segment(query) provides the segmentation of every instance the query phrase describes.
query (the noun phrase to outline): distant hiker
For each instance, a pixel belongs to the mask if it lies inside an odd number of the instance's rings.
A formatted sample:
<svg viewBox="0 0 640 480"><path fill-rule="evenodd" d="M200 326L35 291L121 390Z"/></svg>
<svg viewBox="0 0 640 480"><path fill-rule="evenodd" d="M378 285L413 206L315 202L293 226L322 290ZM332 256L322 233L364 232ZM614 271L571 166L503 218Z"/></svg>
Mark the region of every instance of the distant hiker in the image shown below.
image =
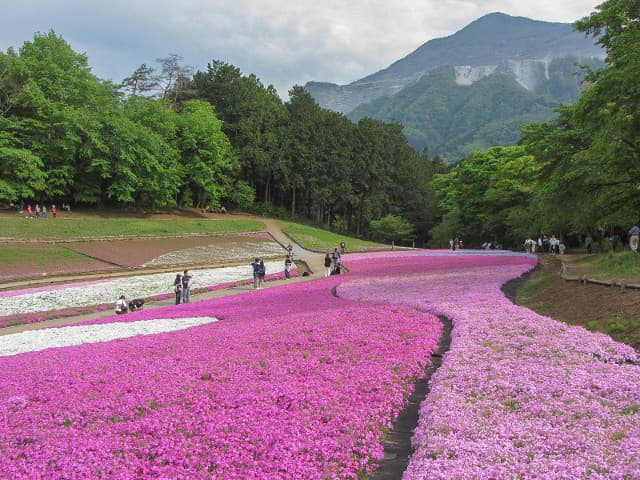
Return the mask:
<svg viewBox="0 0 640 480"><path fill-rule="evenodd" d="M132 312L142 310L145 303L145 299L133 299L129 304L129 311Z"/></svg>
<svg viewBox="0 0 640 480"><path fill-rule="evenodd" d="M258 284L259 288L264 288L264 282L266 274L266 268L264 264L263 260L260 260L258 272Z"/></svg>
<svg viewBox="0 0 640 480"><path fill-rule="evenodd" d="M286 278L289 279L290 279L290 274L292 267L292 261L289 255L288 257L288 254L285 260L285 270L284 268Z"/></svg>
<svg viewBox="0 0 640 480"><path fill-rule="evenodd" d="M176 296L175 299L175 304L178 305L181 303L182 293L183 289L182 284L182 275L178 272L174 281L174 291Z"/></svg>
<svg viewBox="0 0 640 480"><path fill-rule="evenodd" d="M254 289L258 289L259 275L258 276L259 272L260 261L257 257L251 265L253 270Z"/></svg>
<svg viewBox="0 0 640 480"><path fill-rule="evenodd" d="M587 236L585 239L585 244L587 251L588 255L592 253L593 240L590 234L587 234Z"/></svg>
<svg viewBox="0 0 640 480"><path fill-rule="evenodd" d="M612 250L615 254L619 241L620 241L620 237L618 234L614 233L610 238L612 249Z"/></svg>
<svg viewBox="0 0 640 480"><path fill-rule="evenodd" d="M329 277L331 274L332 258L330 254L331 253L327 253L324 260L325 276L325 277Z"/></svg>
<svg viewBox="0 0 640 480"><path fill-rule="evenodd" d="M57 212L55 204L52 204L51 209L53 217L54 218L56 218L57 214Z"/></svg>
<svg viewBox="0 0 640 480"><path fill-rule="evenodd" d="M128 309L128 306L124 295L121 295L115 306L115 313L118 314L122 314L127 313Z"/></svg>
<svg viewBox="0 0 640 480"><path fill-rule="evenodd" d="M45 205L43 203L42 210L42 218L46 218L46 214L47 210Z"/></svg>
<svg viewBox="0 0 640 480"><path fill-rule="evenodd" d="M39 218L40 216L40 208L39 204L36 204L35 206L35 210L36 218Z"/></svg>
<svg viewBox="0 0 640 480"><path fill-rule="evenodd" d="M292 244L289 243L287 247L287 250L290 257L293 258L293 248Z"/></svg>
<svg viewBox="0 0 640 480"><path fill-rule="evenodd" d="M184 270L184 273L182 277L182 303L189 303L190 299L190 291L192 284L192 276L188 270Z"/></svg>
<svg viewBox="0 0 640 480"><path fill-rule="evenodd" d="M346 244L344 240L342 240L340 244L341 252L342 254L346 253Z"/></svg>

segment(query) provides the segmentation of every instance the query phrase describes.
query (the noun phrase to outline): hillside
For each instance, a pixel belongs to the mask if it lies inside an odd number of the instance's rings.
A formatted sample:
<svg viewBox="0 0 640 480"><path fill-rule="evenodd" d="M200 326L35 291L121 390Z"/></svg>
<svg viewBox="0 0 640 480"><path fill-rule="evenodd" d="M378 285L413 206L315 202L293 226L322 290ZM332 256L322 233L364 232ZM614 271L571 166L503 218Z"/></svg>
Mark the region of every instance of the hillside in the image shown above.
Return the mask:
<svg viewBox="0 0 640 480"><path fill-rule="evenodd" d="M484 150L495 145L514 145L521 138L521 126L526 123L549 121L555 116L553 109L562 103L571 104L578 99L580 88L580 77L576 75L576 57L551 61L548 67L548 77L539 83L534 91L528 90L508 73L494 73L467 85L457 82L455 67L443 67L425 76L416 83L391 96L378 98L370 103L361 105L347 116L355 122L364 117L370 117L388 122L395 121L404 125L404 132L411 146L420 152L427 146L432 154L438 154L449 162L455 161L475 150Z"/></svg>

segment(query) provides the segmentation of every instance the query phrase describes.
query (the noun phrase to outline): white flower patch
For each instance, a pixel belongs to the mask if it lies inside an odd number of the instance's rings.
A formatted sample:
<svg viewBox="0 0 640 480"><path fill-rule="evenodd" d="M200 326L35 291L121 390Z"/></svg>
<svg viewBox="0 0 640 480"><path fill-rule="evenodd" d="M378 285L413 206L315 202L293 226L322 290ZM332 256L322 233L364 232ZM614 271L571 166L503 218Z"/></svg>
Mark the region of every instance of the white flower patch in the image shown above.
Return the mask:
<svg viewBox="0 0 640 480"><path fill-rule="evenodd" d="M223 246L213 244L204 246L199 246L180 250L167 253L159 256L150 261L145 263L146 266L158 266L195 263L205 263L207 258L214 259L219 259L223 258L229 261L243 260L249 258L256 258L270 257L278 255L283 255L285 251L281 245L275 242L254 241L247 239L244 243L231 246L227 245Z"/></svg>
<svg viewBox="0 0 640 480"><path fill-rule="evenodd" d="M55 287L50 290L33 292L2 298L0 302L0 317L26 313L42 312L110 303L115 304L120 295L125 295L127 299L146 298L173 292L173 287L176 274L183 271L124 277L88 285ZM196 270L189 270L193 276L192 289L200 288L251 279L254 271L250 265ZM265 262L267 275L283 271L284 262Z"/></svg>
<svg viewBox="0 0 640 480"><path fill-rule="evenodd" d="M129 322L90 325L71 326L23 332L4 336L0 336L0 356L8 356L51 348L80 345L86 343L95 343L136 336L163 333L181 330L218 321L215 317L189 317L191 318L157 319Z"/></svg>

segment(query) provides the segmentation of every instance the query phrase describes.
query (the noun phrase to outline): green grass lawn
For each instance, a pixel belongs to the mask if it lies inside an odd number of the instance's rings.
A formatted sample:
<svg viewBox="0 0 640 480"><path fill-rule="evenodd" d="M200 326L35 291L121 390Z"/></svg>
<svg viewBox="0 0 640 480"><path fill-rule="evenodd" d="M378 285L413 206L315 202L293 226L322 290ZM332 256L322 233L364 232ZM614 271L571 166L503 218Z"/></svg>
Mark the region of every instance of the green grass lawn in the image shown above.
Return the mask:
<svg viewBox="0 0 640 480"><path fill-rule="evenodd" d="M352 251L358 251L382 248L388 248L388 245L363 240L334 233L318 228L290 222L279 221L283 232L295 240L299 245L308 250L313 250L332 251L335 247L339 247L340 242L344 240L346 244L347 252Z"/></svg>
<svg viewBox="0 0 640 480"><path fill-rule="evenodd" d="M217 220L195 219L179 219L163 220L151 219L101 218L82 217L78 218L37 219L15 218L3 218L0 222L0 237L5 237L19 239L47 239L86 238L116 235L137 235L156 236L186 234L218 234L255 231L261 231L265 229L263 222L252 220Z"/></svg>
<svg viewBox="0 0 640 480"><path fill-rule="evenodd" d="M28 245L23 247L6 247L0 248L0 263L4 266L11 266L29 264L36 266L44 266L48 265L53 261L65 263L67 261L79 261L89 263L95 261L82 254L60 247L54 247L45 249L41 248L30 248Z"/></svg>

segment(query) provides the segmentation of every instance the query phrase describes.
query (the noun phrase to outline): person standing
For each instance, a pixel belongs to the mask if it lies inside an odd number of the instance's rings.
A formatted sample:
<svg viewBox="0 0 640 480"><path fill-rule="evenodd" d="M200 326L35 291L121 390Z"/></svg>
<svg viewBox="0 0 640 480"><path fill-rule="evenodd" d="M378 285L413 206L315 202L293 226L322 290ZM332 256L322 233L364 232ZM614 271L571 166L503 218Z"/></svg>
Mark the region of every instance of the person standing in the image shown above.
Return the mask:
<svg viewBox="0 0 640 480"><path fill-rule="evenodd" d="M331 254L327 253L324 260L325 277L329 277L331 274L331 269L332 261Z"/></svg>
<svg viewBox="0 0 640 480"><path fill-rule="evenodd" d="M285 275L287 279L290 279L290 274L292 267L292 261L288 254L285 260Z"/></svg>
<svg viewBox="0 0 640 480"><path fill-rule="evenodd" d="M264 282L266 274L266 268L264 263L263 260L260 260L258 274L258 287L260 288L264 288Z"/></svg>
<svg viewBox="0 0 640 480"><path fill-rule="evenodd" d="M631 228L629 232L630 238L630 247L633 252L637 253L640 237L640 226L639 228L637 224L634 224L632 228Z"/></svg>
<svg viewBox="0 0 640 480"><path fill-rule="evenodd" d="M293 258L293 247L291 243L289 243L287 247L287 250L290 257Z"/></svg>
<svg viewBox="0 0 640 480"><path fill-rule="evenodd" d="M184 270L184 273L182 279L182 303L189 303L190 299L190 291L192 283L192 276L188 270Z"/></svg>
<svg viewBox="0 0 640 480"><path fill-rule="evenodd" d="M257 257L251 265L253 270L254 289L258 289L258 285L259 277L258 273L259 273L260 260Z"/></svg>
<svg viewBox="0 0 640 480"><path fill-rule="evenodd" d="M587 236L585 239L585 244L587 251L588 255L592 253L593 242L592 238L590 234L587 234Z"/></svg>
<svg viewBox="0 0 640 480"><path fill-rule="evenodd" d="M55 204L52 204L51 209L53 217L54 218L56 218L57 212Z"/></svg>
<svg viewBox="0 0 640 480"><path fill-rule="evenodd" d="M341 256L339 251L337 247L335 247L333 253L332 252L332 257L334 264L335 265L339 263L340 257Z"/></svg>
<svg viewBox="0 0 640 480"><path fill-rule="evenodd" d="M176 297L175 300L175 304L178 305L181 303L182 291L183 291L182 280L182 276L179 272L176 276L174 283L174 289Z"/></svg>
<svg viewBox="0 0 640 480"><path fill-rule="evenodd" d="M343 254L347 253L346 252L346 244L344 240L342 240L340 244L341 252Z"/></svg>
<svg viewBox="0 0 640 480"><path fill-rule="evenodd" d="M32 218L33 213L32 208L30 204L28 204L27 208L28 218Z"/></svg>
<svg viewBox="0 0 640 480"><path fill-rule="evenodd" d="M620 241L620 236L616 233L614 233L610 238L612 249L612 250L615 254L619 241Z"/></svg>
<svg viewBox="0 0 640 480"><path fill-rule="evenodd" d="M42 218L46 218L46 211L47 213L46 205L43 204L42 209Z"/></svg>
<svg viewBox="0 0 640 480"><path fill-rule="evenodd" d="M39 204L36 204L35 207L35 211L36 219L40 217L40 208Z"/></svg>

